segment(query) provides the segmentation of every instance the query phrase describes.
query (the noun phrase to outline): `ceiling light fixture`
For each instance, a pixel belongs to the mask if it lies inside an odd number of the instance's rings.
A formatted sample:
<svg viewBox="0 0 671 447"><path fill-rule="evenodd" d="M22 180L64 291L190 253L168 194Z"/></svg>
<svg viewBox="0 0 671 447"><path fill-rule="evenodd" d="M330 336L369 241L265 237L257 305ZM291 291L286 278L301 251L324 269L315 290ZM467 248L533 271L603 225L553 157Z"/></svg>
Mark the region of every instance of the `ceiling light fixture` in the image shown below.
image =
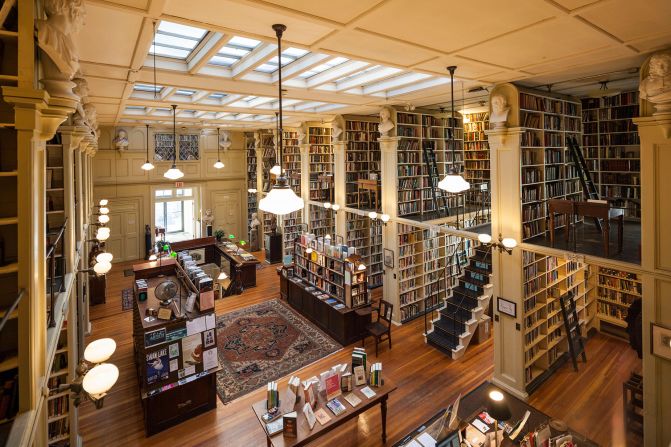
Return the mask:
<svg viewBox="0 0 671 447"><path fill-rule="evenodd" d="M225 164L221 162L220 157L220 152L219 127L217 127L217 150L218 158L216 162L214 163L213 167L216 169L220 169L224 168Z"/></svg>
<svg viewBox="0 0 671 447"><path fill-rule="evenodd" d="M454 104L454 73L457 67L455 66L450 66L446 68L449 70L451 79L451 133L449 141L451 146L452 158L452 162L445 177L438 183L438 187L450 193L460 193L469 189L470 185L458 172L455 161L455 150L456 142L454 138L454 125L455 121Z"/></svg>
<svg viewBox="0 0 671 447"><path fill-rule="evenodd" d="M145 163L141 166L141 169L148 171L154 169L154 165L149 161L149 124L146 124L146 159Z"/></svg>
<svg viewBox="0 0 671 447"><path fill-rule="evenodd" d="M174 151L173 159L173 163L170 169L165 172L163 176L168 179L173 180L177 180L183 177L184 173L176 167L177 148L176 127L176 111L177 105L173 103L172 107L173 113L173 153Z"/></svg>
<svg viewBox="0 0 671 447"><path fill-rule="evenodd" d="M287 178L281 169L283 150L283 146L282 131L283 127L282 94L282 71L281 38L287 26L280 24L274 24L272 27L276 34L277 38L278 62L278 95L279 103L278 124L279 162L280 172L275 183L269 193L264 198L259 201L259 207L262 211L277 215L289 214L298 210L304 208L304 200L296 195L289 185Z"/></svg>

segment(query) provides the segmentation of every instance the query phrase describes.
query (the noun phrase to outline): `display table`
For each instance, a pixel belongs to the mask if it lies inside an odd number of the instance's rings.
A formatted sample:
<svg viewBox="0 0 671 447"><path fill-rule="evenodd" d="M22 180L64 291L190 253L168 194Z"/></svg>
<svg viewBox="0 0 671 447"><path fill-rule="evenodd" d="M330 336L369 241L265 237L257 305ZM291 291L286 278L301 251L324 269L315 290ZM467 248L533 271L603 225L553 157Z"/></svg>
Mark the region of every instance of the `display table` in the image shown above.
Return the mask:
<svg viewBox="0 0 671 447"><path fill-rule="evenodd" d="M235 250L226 247L225 243L220 243L216 245L215 259L218 256L227 260L230 264L230 274L231 278L237 277L244 288L256 287L256 266L261 263L259 260L244 250ZM218 265L222 265L220 261Z"/></svg>
<svg viewBox="0 0 671 447"><path fill-rule="evenodd" d="M133 333L134 356L144 417L146 435L150 436L204 412L216 408L216 373L219 369L216 341L216 320L214 309L199 312L195 306L193 312L181 317L181 304L174 302L168 307L173 311L170 320L155 319L148 322L145 317L149 308L157 309L161 307L155 295L155 287L167 280L177 283L184 304L188 295L187 289L176 276L174 259L134 264L135 279L146 279L148 284L146 301L140 301L137 286L134 290Z"/></svg>
<svg viewBox="0 0 671 447"><path fill-rule="evenodd" d="M486 411L489 390L498 390L502 392L513 417L508 422L511 426L523 418L525 412L529 411L530 415L522 432L522 437L526 434L549 422L551 418L547 415L502 389L486 381L460 399L458 415L461 421L460 430L477 430L469 424L482 412ZM401 447L413 445L413 440L425 433L431 434L441 422L446 409L442 409L431 418L401 440L395 443L392 447ZM569 429L568 433L572 435L574 441L581 447L596 447L597 444ZM455 432L450 433L444 433L445 437L437 440L436 447L451 447L455 444L452 436ZM505 447L517 445L505 436L500 447ZM554 437L563 434L551 428L551 435Z"/></svg>
<svg viewBox="0 0 671 447"><path fill-rule="evenodd" d="M337 398L346 407L346 411L337 417L327 408L324 393L319 393L317 406L314 411L323 408L331 418L324 426L317 421L311 431L302 410L305 401L300 400L294 409L286 409L285 413L294 410L298 413L297 421L298 437L292 437L284 436L281 432L272 436L267 436L266 424L261 417L267 412L265 399L254 404L252 408L266 435L268 447L291 447L304 446L330 431L343 425L348 421L358 416L369 409L379 404L381 409L382 442L386 444L386 427L387 403L389 396L397 387L391 380L385 378L383 386L370 388L377 394L369 399L360 392L361 387L356 387L353 392L362 401L354 408L341 396ZM282 394L283 398L286 390Z"/></svg>
<svg viewBox="0 0 671 447"><path fill-rule="evenodd" d="M361 310L371 306L355 309L347 308L337 309L316 297L312 292L305 290L310 285L303 283L297 283L286 277L286 270L283 269L280 275L280 289L291 307L316 325L340 344L344 346L354 343L362 339L366 331L366 326L370 321L370 313L361 312Z"/></svg>

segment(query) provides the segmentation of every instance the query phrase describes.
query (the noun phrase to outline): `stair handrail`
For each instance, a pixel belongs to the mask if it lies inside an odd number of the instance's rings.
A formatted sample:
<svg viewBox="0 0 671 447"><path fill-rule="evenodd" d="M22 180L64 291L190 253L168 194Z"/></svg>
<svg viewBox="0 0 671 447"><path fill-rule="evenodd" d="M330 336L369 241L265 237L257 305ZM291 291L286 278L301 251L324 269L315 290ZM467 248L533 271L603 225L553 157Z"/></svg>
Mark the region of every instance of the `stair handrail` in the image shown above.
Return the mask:
<svg viewBox="0 0 671 447"><path fill-rule="evenodd" d="M1 333L5 325L16 308L17 308L25 294L25 289L21 288L18 293L17 297L9 308L7 309L5 314L0 322L0 333Z"/></svg>

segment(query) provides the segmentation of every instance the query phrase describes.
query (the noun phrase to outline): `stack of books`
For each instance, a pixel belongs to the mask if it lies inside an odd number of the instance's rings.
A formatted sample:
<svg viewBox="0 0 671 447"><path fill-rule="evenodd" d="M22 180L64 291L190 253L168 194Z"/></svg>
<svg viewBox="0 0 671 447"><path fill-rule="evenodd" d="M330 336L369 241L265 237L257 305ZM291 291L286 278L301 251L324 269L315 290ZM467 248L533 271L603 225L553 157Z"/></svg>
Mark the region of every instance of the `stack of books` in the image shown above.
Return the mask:
<svg viewBox="0 0 671 447"><path fill-rule="evenodd" d="M355 347L352 353L352 366L351 370L354 371L355 366L363 366L364 372L366 369L366 361L367 357L365 349L361 348Z"/></svg>
<svg viewBox="0 0 671 447"><path fill-rule="evenodd" d="M372 364L370 369L369 384L376 387L382 386L382 364L379 362Z"/></svg>
<svg viewBox="0 0 671 447"><path fill-rule="evenodd" d="M267 408L269 411L279 407L280 404L279 393L277 386L277 383L273 381L268 383L267 388Z"/></svg>

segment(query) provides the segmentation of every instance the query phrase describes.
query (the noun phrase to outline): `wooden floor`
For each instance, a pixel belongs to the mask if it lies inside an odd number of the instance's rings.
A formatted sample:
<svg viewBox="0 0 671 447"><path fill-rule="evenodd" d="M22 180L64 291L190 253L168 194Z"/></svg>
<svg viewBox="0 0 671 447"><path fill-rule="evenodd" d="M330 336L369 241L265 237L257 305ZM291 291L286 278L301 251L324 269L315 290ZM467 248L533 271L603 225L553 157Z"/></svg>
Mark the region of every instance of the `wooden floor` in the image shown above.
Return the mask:
<svg viewBox="0 0 671 447"><path fill-rule="evenodd" d="M218 400L217 409L190 420L150 438L145 437L135 369L133 364L131 335L132 313L121 311L121 290L132 286L132 276L124 277L123 271L133 263L116 264L108 277L107 302L91 308L92 332L89 341L103 337L113 337L117 343L117 351L110 360L120 368L120 379L105 400L104 408L97 410L88 401L80 407L80 430L85 446L244 446L265 446L264 432L251 410L251 404L264 398L264 390L258 390L225 405ZM396 382L398 389L390 398L388 417L388 445L392 444L461 394L469 391L491 376L493 371L493 341L469 347L464 357L456 362L424 343L422 335L424 324L422 318L393 329L393 350L381 346L378 360L384 364L384 373ZM603 335L596 335L587 344L588 363L576 374L567 364L551 378L530 398L530 403L551 416L565 420L571 427L605 446L625 446L622 416L622 382L627 379L632 370L640 370L640 363L634 351L625 343ZM316 446L336 445L340 447L359 446L381 446L380 412L377 407L312 444ZM279 281L274 267L267 266L258 272L258 287L245 291L242 295L216 301L217 315L279 296ZM299 376L304 378L317 374L336 363L350 361L351 346L299 371ZM369 338L367 346L372 358L375 346ZM286 385L286 380L281 380L280 387ZM382 292L376 288L376 297Z"/></svg>

